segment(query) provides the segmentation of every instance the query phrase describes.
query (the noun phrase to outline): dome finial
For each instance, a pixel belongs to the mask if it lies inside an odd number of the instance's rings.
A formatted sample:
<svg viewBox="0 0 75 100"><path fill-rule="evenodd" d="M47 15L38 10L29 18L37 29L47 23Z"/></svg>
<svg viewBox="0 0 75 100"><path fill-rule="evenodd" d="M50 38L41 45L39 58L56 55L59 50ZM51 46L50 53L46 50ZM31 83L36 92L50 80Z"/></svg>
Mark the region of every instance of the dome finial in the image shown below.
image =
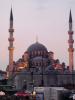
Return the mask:
<svg viewBox="0 0 75 100"><path fill-rule="evenodd" d="M38 43L38 36L36 34L36 43Z"/></svg>

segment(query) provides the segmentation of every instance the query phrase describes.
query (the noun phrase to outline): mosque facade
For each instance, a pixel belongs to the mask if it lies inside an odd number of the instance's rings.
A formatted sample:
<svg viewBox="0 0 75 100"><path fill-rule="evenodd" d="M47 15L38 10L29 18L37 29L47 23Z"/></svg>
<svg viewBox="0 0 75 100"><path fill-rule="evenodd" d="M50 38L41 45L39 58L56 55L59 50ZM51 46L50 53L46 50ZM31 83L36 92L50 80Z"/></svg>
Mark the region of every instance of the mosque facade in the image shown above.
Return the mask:
<svg viewBox="0 0 75 100"><path fill-rule="evenodd" d="M60 63L60 60L59 59L55 59L54 56L54 52L52 51L47 50L46 46L43 45L45 44L42 44L37 41L29 46L22 56L21 58L16 61L13 60L13 56L14 48L13 44L14 40L13 33L14 32L13 25L13 15L12 10L11 8L10 18L10 22L9 35L10 35L8 40L9 42L9 48L8 46L9 54L9 64L6 69L8 77L8 78L12 80L12 81L8 83L10 83L16 87L16 89L20 89L24 87L25 84L27 88L31 88L29 87L34 86L38 87L42 86L46 87L51 86L61 86L68 84L75 84L75 77L73 73L75 73L73 69L74 65L73 64L73 54L74 50L73 45L74 41L73 39L72 22L72 17L71 12L70 10L69 23L69 30L68 35L69 33L69 41L68 39L69 46L69 50L68 48L69 54L69 66L66 66L64 62Z"/></svg>

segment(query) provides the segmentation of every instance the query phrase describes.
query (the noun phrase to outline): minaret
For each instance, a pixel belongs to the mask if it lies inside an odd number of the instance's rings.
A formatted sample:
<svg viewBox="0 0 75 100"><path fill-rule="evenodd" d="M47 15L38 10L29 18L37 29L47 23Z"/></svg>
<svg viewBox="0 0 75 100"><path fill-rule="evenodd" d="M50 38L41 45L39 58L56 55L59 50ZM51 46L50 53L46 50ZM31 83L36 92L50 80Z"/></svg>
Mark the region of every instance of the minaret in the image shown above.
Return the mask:
<svg viewBox="0 0 75 100"><path fill-rule="evenodd" d="M9 75L13 74L12 73L13 67L13 53L14 49L13 44L14 40L13 35L14 30L13 27L13 16L12 9L11 7L10 17L10 21L9 34L10 32L8 40L9 42L9 48L8 46L9 54Z"/></svg>
<svg viewBox="0 0 75 100"><path fill-rule="evenodd" d="M73 37L72 24L72 18L71 11L70 9L69 22L69 32L68 30L69 37L69 41L68 39L69 46L68 50L69 54L69 69L72 73L72 71L74 67L74 56L73 58L74 54L73 56L74 51L73 44L74 42Z"/></svg>

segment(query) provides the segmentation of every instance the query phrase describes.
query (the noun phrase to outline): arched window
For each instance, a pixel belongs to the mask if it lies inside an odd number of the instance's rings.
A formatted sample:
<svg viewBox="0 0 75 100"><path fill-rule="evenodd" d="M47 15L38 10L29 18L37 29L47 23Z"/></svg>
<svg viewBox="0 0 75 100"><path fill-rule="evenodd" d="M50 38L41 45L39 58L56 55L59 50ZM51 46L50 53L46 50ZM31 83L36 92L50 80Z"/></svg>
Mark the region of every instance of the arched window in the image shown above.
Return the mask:
<svg viewBox="0 0 75 100"><path fill-rule="evenodd" d="M38 51L38 57L40 55L40 51Z"/></svg>
<svg viewBox="0 0 75 100"><path fill-rule="evenodd" d="M36 50L34 53L35 57L37 54Z"/></svg>
<svg viewBox="0 0 75 100"><path fill-rule="evenodd" d="M38 66L38 62L36 62L36 66Z"/></svg>

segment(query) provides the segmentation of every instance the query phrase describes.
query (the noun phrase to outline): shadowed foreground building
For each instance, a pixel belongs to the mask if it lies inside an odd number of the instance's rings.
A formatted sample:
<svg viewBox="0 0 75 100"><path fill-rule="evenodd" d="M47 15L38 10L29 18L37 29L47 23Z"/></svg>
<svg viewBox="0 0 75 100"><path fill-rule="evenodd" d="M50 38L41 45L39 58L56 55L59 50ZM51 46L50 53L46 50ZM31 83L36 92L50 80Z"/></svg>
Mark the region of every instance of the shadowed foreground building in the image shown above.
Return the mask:
<svg viewBox="0 0 75 100"><path fill-rule="evenodd" d="M73 38L72 34L73 36L72 27L72 19L71 12L70 10L69 25L69 50L68 48L69 52L69 65L71 66L66 66L64 62L60 64L60 63L59 59L54 59L54 54L51 50L50 53L45 46L37 41L28 47L28 49L27 49L19 60L15 62L13 60L13 49L14 51L13 42L14 41L13 34L14 31L13 26L13 17L12 10L11 8L10 22L10 26L9 33L10 31L10 36L8 40L9 40L9 65L8 65L6 70L8 74L8 78L12 79L11 80L12 85L15 85L17 89L20 89L24 87L25 84L27 88L31 88L28 86L63 86L65 84L75 84L75 78L74 73L75 73L73 69L73 51L74 51L73 46L73 42L74 42Z"/></svg>

